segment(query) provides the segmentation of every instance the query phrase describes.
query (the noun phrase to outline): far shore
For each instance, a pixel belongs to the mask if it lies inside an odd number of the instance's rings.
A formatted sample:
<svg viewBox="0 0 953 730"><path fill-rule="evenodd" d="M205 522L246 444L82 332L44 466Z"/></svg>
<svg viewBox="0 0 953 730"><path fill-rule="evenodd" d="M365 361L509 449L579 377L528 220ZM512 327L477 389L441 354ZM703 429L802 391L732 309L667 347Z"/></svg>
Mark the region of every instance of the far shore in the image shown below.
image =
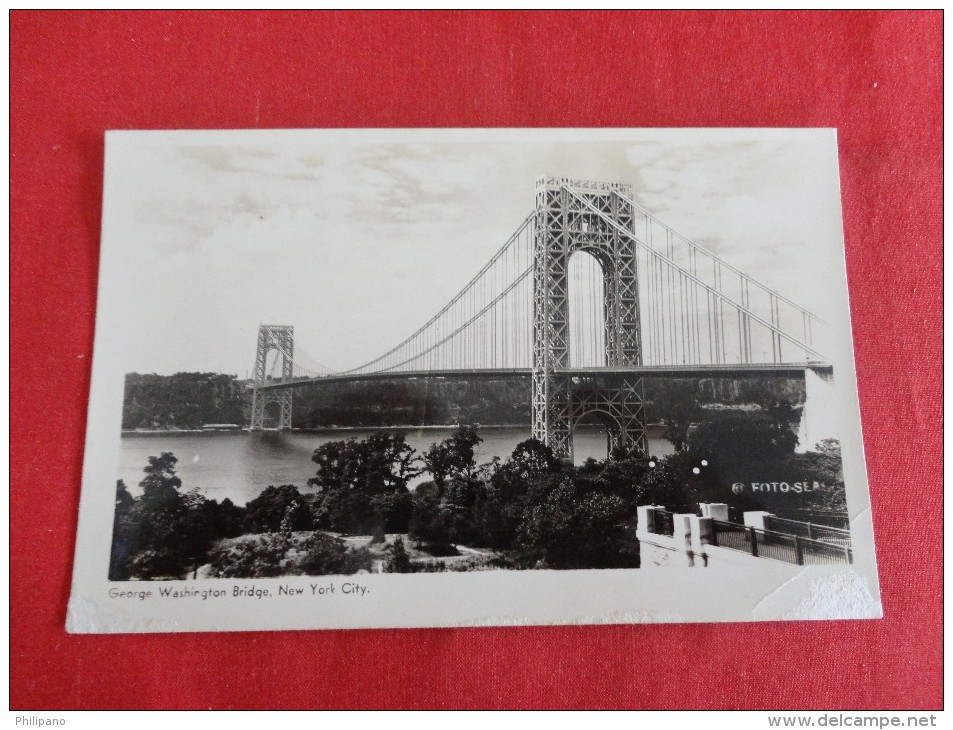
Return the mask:
<svg viewBox="0 0 953 730"><path fill-rule="evenodd" d="M314 434L324 433L382 431L439 431L452 430L462 424L455 424L431 425L360 426L331 426L312 428L297 428L287 429L291 433ZM137 429L129 430L125 429L121 431L121 437L148 436L187 435L195 435L208 434L214 435L233 434L246 434L250 433L248 428L234 429ZM478 429L531 429L531 423L524 424L475 424ZM660 432L664 427L663 423L647 424L646 428L653 431ZM277 433L275 429L267 429L261 433ZM584 424L584 426L598 428L598 424Z"/></svg>

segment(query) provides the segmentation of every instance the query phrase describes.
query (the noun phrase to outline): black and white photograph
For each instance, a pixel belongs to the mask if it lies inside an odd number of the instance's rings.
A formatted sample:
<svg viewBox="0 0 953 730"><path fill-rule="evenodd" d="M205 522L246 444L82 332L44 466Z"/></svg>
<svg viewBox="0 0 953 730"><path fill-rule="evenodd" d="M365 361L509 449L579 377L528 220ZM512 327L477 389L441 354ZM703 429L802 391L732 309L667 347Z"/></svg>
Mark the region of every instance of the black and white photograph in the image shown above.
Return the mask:
<svg viewBox="0 0 953 730"><path fill-rule="evenodd" d="M836 133L829 129L124 131L107 133L98 308L80 518L67 628L77 633L537 624L794 620L880 617L881 613L854 369L843 245Z"/></svg>

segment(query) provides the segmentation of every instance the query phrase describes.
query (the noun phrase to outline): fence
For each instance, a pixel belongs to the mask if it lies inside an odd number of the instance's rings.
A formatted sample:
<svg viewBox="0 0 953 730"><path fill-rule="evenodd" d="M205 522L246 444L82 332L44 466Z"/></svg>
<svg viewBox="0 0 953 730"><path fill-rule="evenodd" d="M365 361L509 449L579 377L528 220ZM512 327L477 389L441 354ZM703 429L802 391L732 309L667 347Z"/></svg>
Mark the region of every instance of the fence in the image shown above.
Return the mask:
<svg viewBox="0 0 953 730"><path fill-rule="evenodd" d="M801 537L844 547L850 547L850 532L847 530L810 523L771 516L765 520L766 527L772 531Z"/></svg>
<svg viewBox="0 0 953 730"><path fill-rule="evenodd" d="M849 520L843 511L829 511L816 509L804 510L791 509L785 512L784 518L796 522L811 523L816 526L825 526L843 530L849 530L850 525Z"/></svg>
<svg viewBox="0 0 953 730"><path fill-rule="evenodd" d="M654 513L655 514L654 523L654 528L650 531L655 534L667 536L673 536L674 532L674 517L673 513L665 510L660 510L656 509Z"/></svg>
<svg viewBox="0 0 953 730"><path fill-rule="evenodd" d="M853 562L852 550L848 544L840 545L817 541L805 540L798 538L805 546L803 552L803 565L821 565Z"/></svg>
<svg viewBox="0 0 953 730"><path fill-rule="evenodd" d="M788 534L771 530L764 530L719 520L712 520L712 544L718 546L745 552L753 556L768 558L799 565L814 565L852 563L852 551L849 544L835 544L794 534Z"/></svg>

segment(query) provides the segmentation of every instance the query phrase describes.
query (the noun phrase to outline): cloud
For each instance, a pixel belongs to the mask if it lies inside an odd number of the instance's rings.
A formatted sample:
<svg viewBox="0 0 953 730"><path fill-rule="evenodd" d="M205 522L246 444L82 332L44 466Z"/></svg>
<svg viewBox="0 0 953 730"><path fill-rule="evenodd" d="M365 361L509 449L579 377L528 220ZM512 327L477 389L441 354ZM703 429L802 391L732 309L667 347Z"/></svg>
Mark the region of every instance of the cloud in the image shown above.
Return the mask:
<svg viewBox="0 0 953 730"><path fill-rule="evenodd" d="M651 130L607 133L600 139L578 139L583 133L515 133L474 141L442 141L437 133L404 134L397 143L384 132L365 133L366 144L357 133L215 133L131 135L110 155L106 186L111 195L109 235L117 238L117 262L126 275L120 287L128 309L129 369L160 371L212 369L243 373L254 354L254 331L260 321L294 324L302 347L319 360L338 367L354 366L395 344L444 305L482 266L533 209L536 177L546 174L632 183L636 201L669 225L796 300L817 298L842 259L835 159L817 134L737 131Z"/></svg>

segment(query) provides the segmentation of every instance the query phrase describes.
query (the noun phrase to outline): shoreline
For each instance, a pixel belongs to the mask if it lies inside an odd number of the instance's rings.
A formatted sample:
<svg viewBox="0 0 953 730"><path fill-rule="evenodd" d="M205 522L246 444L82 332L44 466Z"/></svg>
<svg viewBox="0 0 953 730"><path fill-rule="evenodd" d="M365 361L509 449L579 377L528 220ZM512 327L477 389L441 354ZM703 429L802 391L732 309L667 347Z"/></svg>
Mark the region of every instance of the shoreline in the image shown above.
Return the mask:
<svg viewBox="0 0 953 730"><path fill-rule="evenodd" d="M281 432L289 433L301 433L308 434L312 433L374 431L403 431L452 430L462 424L447 424L445 425L405 425L383 426L333 426L310 428L293 428ZM236 429L135 429L131 430L125 429L121 431L121 436L135 436L188 435L211 434L217 435L230 434L247 434L252 433L247 427ZM526 429L531 428L531 424L477 424L477 428L508 429ZM257 433L279 433L278 429L265 429Z"/></svg>
<svg viewBox="0 0 953 730"><path fill-rule="evenodd" d="M303 434L391 431L433 431L452 430L463 424L445 424L441 425L406 425L384 426L333 426L314 428L293 428L281 433ZM227 434L240 434L245 435L253 433L246 428L238 429L185 429L121 430L121 437L185 435L192 436L205 434L219 436ZM525 424L465 424L475 425L478 429L516 429L531 430L532 426L529 422ZM661 430L665 424L654 423L645 425L647 430ZM270 429L256 433L280 433L276 430ZM592 424L591 427L600 428L597 424ZM590 423L583 426L590 427Z"/></svg>

